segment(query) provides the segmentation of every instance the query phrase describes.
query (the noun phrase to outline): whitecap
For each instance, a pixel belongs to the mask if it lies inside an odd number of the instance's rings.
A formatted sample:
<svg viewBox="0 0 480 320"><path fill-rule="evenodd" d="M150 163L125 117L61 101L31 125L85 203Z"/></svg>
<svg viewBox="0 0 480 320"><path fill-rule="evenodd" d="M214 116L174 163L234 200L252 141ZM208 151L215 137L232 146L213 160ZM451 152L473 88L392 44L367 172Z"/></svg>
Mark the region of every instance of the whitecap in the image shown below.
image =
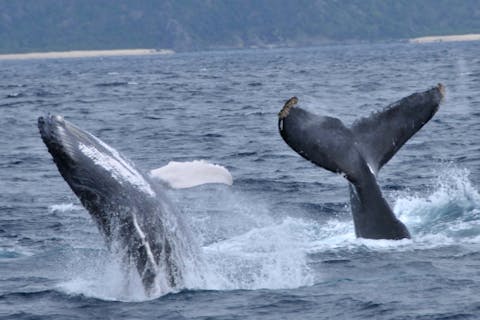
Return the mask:
<svg viewBox="0 0 480 320"><path fill-rule="evenodd" d="M75 204L73 203L60 203L62 204L58 204L50 205L48 208L50 212L66 212L79 210L83 209L83 207Z"/></svg>

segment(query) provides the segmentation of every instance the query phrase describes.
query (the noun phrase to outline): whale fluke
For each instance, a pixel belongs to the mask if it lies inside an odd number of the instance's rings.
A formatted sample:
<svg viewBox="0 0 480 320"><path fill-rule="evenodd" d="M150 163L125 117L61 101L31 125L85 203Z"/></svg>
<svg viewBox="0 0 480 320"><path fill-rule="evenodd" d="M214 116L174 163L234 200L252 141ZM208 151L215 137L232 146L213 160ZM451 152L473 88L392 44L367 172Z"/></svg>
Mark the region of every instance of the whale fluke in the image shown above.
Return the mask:
<svg viewBox="0 0 480 320"><path fill-rule="evenodd" d="M388 204L383 197L376 180L376 174L406 142L410 138L431 119L438 109L440 103L444 96L444 86L440 84L426 92L415 93L392 104L383 110L355 122L351 128L347 128L338 118L316 115L296 106L299 100L295 97L288 100L280 112L278 124L280 135L289 146L303 157L321 167L333 172L343 174L351 184L350 193L352 213L357 237L377 239L401 239L410 237L408 230L395 216Z"/></svg>
<svg viewBox="0 0 480 320"><path fill-rule="evenodd" d="M356 139L360 144L363 155L375 172L378 172L408 140L430 120L437 111L440 103L445 95L445 89L442 84L438 84L437 86L427 91L419 93L415 93L396 102L390 105L382 111L374 113L368 117L360 119L353 123L351 129Z"/></svg>

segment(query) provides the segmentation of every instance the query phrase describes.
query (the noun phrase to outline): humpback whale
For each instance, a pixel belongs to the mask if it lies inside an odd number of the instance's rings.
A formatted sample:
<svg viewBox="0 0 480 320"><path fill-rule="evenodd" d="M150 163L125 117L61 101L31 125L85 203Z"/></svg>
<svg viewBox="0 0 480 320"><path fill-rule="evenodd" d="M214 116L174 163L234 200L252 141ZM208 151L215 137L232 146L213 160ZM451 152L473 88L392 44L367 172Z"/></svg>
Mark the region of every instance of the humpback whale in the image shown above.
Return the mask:
<svg viewBox="0 0 480 320"><path fill-rule="evenodd" d="M203 162L194 162L172 165L171 163L163 169L157 169L148 174L144 174L130 161L113 148L93 135L81 129L60 116L49 115L38 119L38 127L42 138L54 160L60 173L92 217L104 238L109 249L122 257L123 265L138 272L147 295L167 292L183 286L185 268L190 268L199 260L190 236L179 217L177 212L165 195L165 186L181 182L181 187L188 187L210 182L231 184L232 180L230 173L224 168ZM189 174L196 173L193 180L183 176L181 171L185 171ZM208 169L207 175L197 174L203 172ZM160 179L167 183L155 183Z"/></svg>
<svg viewBox="0 0 480 320"><path fill-rule="evenodd" d="M368 117L359 119L349 129L338 118L316 115L296 106L299 98L293 97L287 101L279 113L278 127L281 136L290 147L306 159L323 168L336 173L342 174L349 182L350 201L356 237L372 239L396 239L410 238L410 233L404 224L396 218L391 208L383 196L376 178L380 170L408 140L430 120L437 111L445 93L443 84L439 84L427 91L412 94L388 106L384 110L374 113Z"/></svg>

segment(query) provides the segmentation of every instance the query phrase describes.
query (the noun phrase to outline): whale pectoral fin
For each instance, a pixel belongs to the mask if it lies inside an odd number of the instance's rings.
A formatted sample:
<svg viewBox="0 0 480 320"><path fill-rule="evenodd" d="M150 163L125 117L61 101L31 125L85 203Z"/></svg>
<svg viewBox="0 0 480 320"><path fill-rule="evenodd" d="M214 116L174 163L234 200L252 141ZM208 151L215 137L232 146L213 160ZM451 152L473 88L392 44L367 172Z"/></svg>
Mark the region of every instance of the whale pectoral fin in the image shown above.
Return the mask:
<svg viewBox="0 0 480 320"><path fill-rule="evenodd" d="M353 182L359 179L363 171L368 169L366 163L357 149L355 140L350 129L346 128L340 120L332 117L315 115L301 108L295 106L298 100L294 97L287 102L279 114L279 130L282 137L289 146L303 157L319 166L336 173L344 173L347 179Z"/></svg>
<svg viewBox="0 0 480 320"><path fill-rule="evenodd" d="M429 90L419 93L415 93L392 104L382 111L375 113L368 117L357 120L352 126L351 129L356 139L359 143L359 148L366 160L376 173L380 170L406 142L410 138L430 120L437 111L440 103L444 95L444 85L438 84L437 86Z"/></svg>
<svg viewBox="0 0 480 320"><path fill-rule="evenodd" d="M212 164L202 160L196 160L189 162L179 162L171 161L165 166L150 171L149 175L154 178L159 179L167 183L171 187L177 189L195 187L203 184L216 183L231 185L233 184L233 179L231 173L223 166Z"/></svg>

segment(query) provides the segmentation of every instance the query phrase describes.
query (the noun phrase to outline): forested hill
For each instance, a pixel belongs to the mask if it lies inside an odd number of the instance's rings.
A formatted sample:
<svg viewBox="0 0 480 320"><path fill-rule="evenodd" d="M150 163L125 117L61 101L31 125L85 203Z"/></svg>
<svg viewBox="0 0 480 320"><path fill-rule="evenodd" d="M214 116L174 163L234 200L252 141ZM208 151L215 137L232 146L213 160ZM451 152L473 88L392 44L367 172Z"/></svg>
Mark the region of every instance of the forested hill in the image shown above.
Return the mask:
<svg viewBox="0 0 480 320"><path fill-rule="evenodd" d="M249 47L254 46L281 46L314 45L328 41L402 39L430 35L441 35L471 33L480 33L480 0L257 0L17 0L0 0L0 53L39 51L57 51L91 49L146 48L167 48L177 50L188 50Z"/></svg>

